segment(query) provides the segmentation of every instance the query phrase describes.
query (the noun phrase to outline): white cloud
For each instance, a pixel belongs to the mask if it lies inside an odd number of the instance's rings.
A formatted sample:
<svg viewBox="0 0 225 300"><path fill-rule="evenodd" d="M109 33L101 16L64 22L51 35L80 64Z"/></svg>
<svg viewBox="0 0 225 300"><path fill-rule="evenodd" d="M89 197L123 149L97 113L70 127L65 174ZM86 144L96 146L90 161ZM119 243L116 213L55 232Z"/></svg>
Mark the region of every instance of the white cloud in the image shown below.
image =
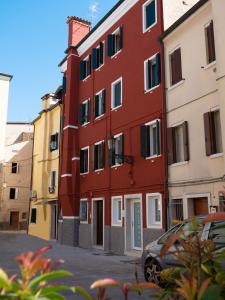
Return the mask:
<svg viewBox="0 0 225 300"><path fill-rule="evenodd" d="M93 22L97 16L99 12L99 2L95 1L93 1L95 2L91 1L89 7L89 13L91 20L92 24Z"/></svg>

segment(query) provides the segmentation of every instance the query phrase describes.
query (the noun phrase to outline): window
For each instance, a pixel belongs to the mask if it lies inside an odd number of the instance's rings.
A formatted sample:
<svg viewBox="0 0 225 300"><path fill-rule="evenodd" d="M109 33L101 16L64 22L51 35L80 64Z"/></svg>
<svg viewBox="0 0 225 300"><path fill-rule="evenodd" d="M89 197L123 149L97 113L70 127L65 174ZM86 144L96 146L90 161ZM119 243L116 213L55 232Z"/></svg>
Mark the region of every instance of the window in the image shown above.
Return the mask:
<svg viewBox="0 0 225 300"><path fill-rule="evenodd" d="M183 216L183 199L172 199L171 202L171 219L172 223L174 221L183 221L184 217Z"/></svg>
<svg viewBox="0 0 225 300"><path fill-rule="evenodd" d="M159 53L148 59L144 62L144 66L145 86L145 91L148 91L155 87L159 85L161 81L161 68L160 59L160 55Z"/></svg>
<svg viewBox="0 0 225 300"><path fill-rule="evenodd" d="M225 222L223 221L219 221L217 222L213 222L211 225L211 227L209 233L209 239L214 241L216 248L217 249L224 248L225 246Z"/></svg>
<svg viewBox="0 0 225 300"><path fill-rule="evenodd" d="M36 224L37 215L37 211L36 208L32 208L31 210L31 214L30 223L32 223Z"/></svg>
<svg viewBox="0 0 225 300"><path fill-rule="evenodd" d="M108 142L108 146L109 164L111 166L117 166L122 164L123 163L124 151L124 135L122 134L120 134L110 138Z"/></svg>
<svg viewBox="0 0 225 300"><path fill-rule="evenodd" d="M11 173L15 173L14 174L18 173L18 163L16 163L12 162Z"/></svg>
<svg viewBox="0 0 225 300"><path fill-rule="evenodd" d="M80 150L80 173L83 174L88 173L89 171L89 147L86 147Z"/></svg>
<svg viewBox="0 0 225 300"><path fill-rule="evenodd" d="M122 226L122 196L114 196L116 197L112 197L112 204L111 211L111 215L112 221L111 219L112 226Z"/></svg>
<svg viewBox="0 0 225 300"><path fill-rule="evenodd" d="M66 90L67 80L65 75L64 74L62 81L62 94L65 95L66 94Z"/></svg>
<svg viewBox="0 0 225 300"><path fill-rule="evenodd" d="M83 80L88 77L91 73L91 55L90 55L84 59L85 60L80 61L80 80Z"/></svg>
<svg viewBox="0 0 225 300"><path fill-rule="evenodd" d="M157 193L155 194L147 194L146 197L147 220L147 224L148 228L162 228L162 198L161 194Z"/></svg>
<svg viewBox="0 0 225 300"><path fill-rule="evenodd" d="M96 143L94 146L94 168L95 172L97 170L103 169L105 165L105 145L104 141L103 141Z"/></svg>
<svg viewBox="0 0 225 300"><path fill-rule="evenodd" d="M119 78L119 79L112 83L111 88L111 108L114 109L122 105L122 78Z"/></svg>
<svg viewBox="0 0 225 300"><path fill-rule="evenodd" d="M56 180L56 171L51 171L50 178L50 182L49 193L53 193L55 192Z"/></svg>
<svg viewBox="0 0 225 300"><path fill-rule="evenodd" d="M102 41L97 48L92 49L92 68L95 70L101 67L104 63L104 44Z"/></svg>
<svg viewBox="0 0 225 300"><path fill-rule="evenodd" d="M216 59L215 47L214 34L213 21L211 21L205 28L205 34L206 44L206 48L207 64L209 64L215 61Z"/></svg>
<svg viewBox="0 0 225 300"><path fill-rule="evenodd" d="M158 244L165 244L168 239L173 235L176 234L176 233L182 225L181 224L177 224L168 231L159 239Z"/></svg>
<svg viewBox="0 0 225 300"><path fill-rule="evenodd" d="M108 37L108 56L111 57L113 56L121 50L123 46L122 41L123 37L122 32L122 26L120 26L113 34L109 34Z"/></svg>
<svg viewBox="0 0 225 300"><path fill-rule="evenodd" d="M186 121L181 124L177 126L169 128L168 129L168 163L171 164L187 161L189 161L189 148L188 127L188 122Z"/></svg>
<svg viewBox="0 0 225 300"><path fill-rule="evenodd" d="M23 220L27 219L27 213L25 212L22 213L22 218Z"/></svg>
<svg viewBox="0 0 225 300"><path fill-rule="evenodd" d="M17 199L18 195L18 189L16 188L10 188L9 193L9 199L12 200Z"/></svg>
<svg viewBox="0 0 225 300"><path fill-rule="evenodd" d="M80 105L80 124L83 125L87 125L85 124L89 123L90 119L90 99L86 100Z"/></svg>
<svg viewBox="0 0 225 300"><path fill-rule="evenodd" d="M58 149L58 133L54 134L53 133L50 137L50 151L52 152Z"/></svg>
<svg viewBox="0 0 225 300"><path fill-rule="evenodd" d="M106 92L107 91L103 90L101 91L95 95L94 100L94 117L97 118L104 114L105 112L105 104Z"/></svg>
<svg viewBox="0 0 225 300"><path fill-rule="evenodd" d="M83 223L88 223L88 203L87 199L81 199L80 202L80 222Z"/></svg>
<svg viewBox="0 0 225 300"><path fill-rule="evenodd" d="M170 69L171 81L171 85L174 85L182 80L182 71L181 54L181 49L179 48L174 51L174 52L170 54Z"/></svg>
<svg viewBox="0 0 225 300"><path fill-rule="evenodd" d="M140 143L141 149L141 156L145 158L157 156L161 155L161 131L160 120L156 120L154 121L146 124L142 126L141 127L141 134L140 132L141 138L141 145Z"/></svg>
<svg viewBox="0 0 225 300"><path fill-rule="evenodd" d="M143 32L146 32L148 30L157 23L157 13L156 0L148 0L143 6Z"/></svg>
<svg viewBox="0 0 225 300"><path fill-rule="evenodd" d="M209 156L214 154L223 153L222 140L221 129L220 112L219 110L215 110L204 114L204 121L205 135L205 139L206 155Z"/></svg>

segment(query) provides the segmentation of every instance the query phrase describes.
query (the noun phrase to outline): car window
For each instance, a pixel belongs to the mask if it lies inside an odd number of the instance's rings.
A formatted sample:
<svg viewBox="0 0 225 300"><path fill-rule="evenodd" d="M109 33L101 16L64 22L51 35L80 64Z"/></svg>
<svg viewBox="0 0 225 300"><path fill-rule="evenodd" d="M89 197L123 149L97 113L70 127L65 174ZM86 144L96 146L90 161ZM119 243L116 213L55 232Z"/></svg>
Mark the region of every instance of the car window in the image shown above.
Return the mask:
<svg viewBox="0 0 225 300"><path fill-rule="evenodd" d="M220 221L216 222L212 222L211 225L208 238L211 240L213 240L217 249L225 247L225 222L223 221Z"/></svg>
<svg viewBox="0 0 225 300"><path fill-rule="evenodd" d="M194 233L197 232L197 233L200 237L202 235L203 227L204 227L202 223L198 222L200 223L193 222L189 222L182 225L180 229L177 231L181 233L181 238L185 240Z"/></svg>
<svg viewBox="0 0 225 300"><path fill-rule="evenodd" d="M181 224L178 224L172 228L168 231L158 240L158 244L165 244L169 237L177 232L181 226Z"/></svg>

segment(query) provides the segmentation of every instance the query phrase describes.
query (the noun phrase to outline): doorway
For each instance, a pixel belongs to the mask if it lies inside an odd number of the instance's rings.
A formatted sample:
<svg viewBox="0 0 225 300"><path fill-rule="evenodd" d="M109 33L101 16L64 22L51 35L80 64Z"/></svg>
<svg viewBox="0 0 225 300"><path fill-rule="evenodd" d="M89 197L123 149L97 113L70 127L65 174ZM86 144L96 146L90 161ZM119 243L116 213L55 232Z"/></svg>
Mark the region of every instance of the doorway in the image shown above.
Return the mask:
<svg viewBox="0 0 225 300"><path fill-rule="evenodd" d="M104 200L102 199L92 199L92 227L93 245L94 245L98 247L103 247L104 245Z"/></svg>
<svg viewBox="0 0 225 300"><path fill-rule="evenodd" d="M187 217L190 218L196 216L205 215L209 213L209 198L207 197L203 197L199 196L201 197L188 197L187 200Z"/></svg>
<svg viewBox="0 0 225 300"><path fill-rule="evenodd" d="M15 230L19 230L19 212L17 211L12 211L14 212L10 212L10 229Z"/></svg>
<svg viewBox="0 0 225 300"><path fill-rule="evenodd" d="M57 205L55 204L51 204L51 231L51 238L52 240L56 240L57 238L57 218L58 220L57 215Z"/></svg>

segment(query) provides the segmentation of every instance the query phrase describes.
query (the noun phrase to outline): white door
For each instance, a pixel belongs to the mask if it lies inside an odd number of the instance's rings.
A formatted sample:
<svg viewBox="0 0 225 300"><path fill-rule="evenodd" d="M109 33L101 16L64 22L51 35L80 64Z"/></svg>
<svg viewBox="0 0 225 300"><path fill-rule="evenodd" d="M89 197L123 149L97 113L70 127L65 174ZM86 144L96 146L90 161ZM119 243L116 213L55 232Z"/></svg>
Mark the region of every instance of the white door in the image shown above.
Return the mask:
<svg viewBox="0 0 225 300"><path fill-rule="evenodd" d="M136 250L141 250L142 246L142 237L141 218L141 204L140 200L133 200L131 206L131 226L132 244L132 248Z"/></svg>

